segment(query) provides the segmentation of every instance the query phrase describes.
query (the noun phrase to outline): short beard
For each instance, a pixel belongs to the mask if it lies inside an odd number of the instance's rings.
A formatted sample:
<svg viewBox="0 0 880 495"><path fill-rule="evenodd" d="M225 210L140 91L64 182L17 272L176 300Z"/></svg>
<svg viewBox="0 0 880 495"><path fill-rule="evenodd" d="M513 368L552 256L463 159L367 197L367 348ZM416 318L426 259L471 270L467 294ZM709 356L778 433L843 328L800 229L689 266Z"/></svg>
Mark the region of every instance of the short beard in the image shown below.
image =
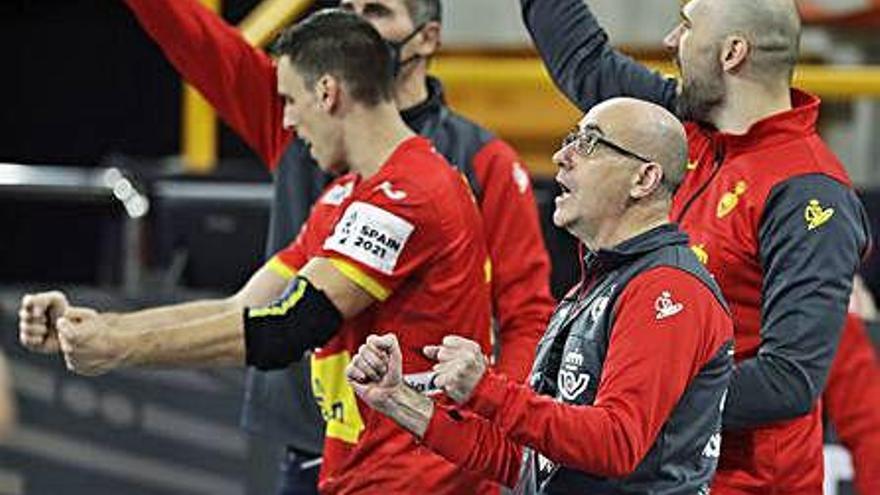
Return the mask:
<svg viewBox="0 0 880 495"><path fill-rule="evenodd" d="M716 63L709 69L709 73L705 73L687 78L683 75L682 89L677 101L677 114L682 120L703 123L713 124L711 116L713 112L725 102L726 94L720 65Z"/></svg>

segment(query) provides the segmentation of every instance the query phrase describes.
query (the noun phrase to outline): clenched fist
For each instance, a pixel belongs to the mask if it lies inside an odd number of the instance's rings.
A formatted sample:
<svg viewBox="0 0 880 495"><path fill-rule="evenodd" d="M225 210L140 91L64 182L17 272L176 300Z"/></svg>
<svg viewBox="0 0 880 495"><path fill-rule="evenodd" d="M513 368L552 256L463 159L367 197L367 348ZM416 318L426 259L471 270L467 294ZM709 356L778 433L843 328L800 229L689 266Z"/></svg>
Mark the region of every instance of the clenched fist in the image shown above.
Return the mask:
<svg viewBox="0 0 880 495"><path fill-rule="evenodd" d="M469 400L474 390L484 374L487 366L487 359L482 353L480 346L476 342L457 336L452 335L444 337L441 345L426 346L422 352L429 358L439 362L432 368L436 374L434 380L434 384L442 389L446 395L459 404L464 404Z"/></svg>
<svg viewBox="0 0 880 495"><path fill-rule="evenodd" d="M403 386L402 369L402 356L399 344L394 334L387 334L382 336L372 335L368 336L365 344L360 347L358 352L352 359L346 370L348 380L358 396L372 408L382 411L387 408L389 399L396 389Z"/></svg>
<svg viewBox="0 0 880 495"><path fill-rule="evenodd" d="M43 353L57 353L60 349L57 330L57 321L67 311L69 304L64 293L57 291L23 295L19 312L19 339L21 344L31 351Z"/></svg>
<svg viewBox="0 0 880 495"><path fill-rule="evenodd" d="M114 328L119 315L111 313L100 313L88 308L70 307L57 322L59 343L68 369L82 375L97 375L105 373L115 368L127 358L131 349L125 339L126 333Z"/></svg>

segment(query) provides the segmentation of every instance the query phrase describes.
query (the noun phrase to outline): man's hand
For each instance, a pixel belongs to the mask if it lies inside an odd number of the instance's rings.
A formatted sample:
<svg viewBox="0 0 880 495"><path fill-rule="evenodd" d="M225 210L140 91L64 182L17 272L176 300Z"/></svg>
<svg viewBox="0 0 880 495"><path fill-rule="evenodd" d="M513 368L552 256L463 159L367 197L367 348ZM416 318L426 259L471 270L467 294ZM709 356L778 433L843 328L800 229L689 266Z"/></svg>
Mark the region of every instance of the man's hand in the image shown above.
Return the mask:
<svg viewBox="0 0 880 495"><path fill-rule="evenodd" d="M19 311L19 342L30 351L44 353L57 353L60 349L56 324L58 320L67 311L69 304L64 293L57 291L23 295Z"/></svg>
<svg viewBox="0 0 880 495"><path fill-rule="evenodd" d="M425 346L423 353L429 358L439 362L432 368L436 373L434 384L443 389L446 394L459 404L464 404L469 400L474 390L485 372L487 365L487 360L480 347L476 342L457 336L445 336L440 346Z"/></svg>
<svg viewBox="0 0 880 495"><path fill-rule="evenodd" d="M70 307L57 322L59 343L64 356L68 369L79 374L92 376L105 373L117 367L131 352L119 329L113 327L119 315L111 314L101 314L89 308Z"/></svg>
<svg viewBox="0 0 880 495"><path fill-rule="evenodd" d="M358 396L371 407L379 411L387 410L392 395L396 390L404 386L402 375L402 354L395 334L386 334L381 336L373 335L368 336L365 344L361 345L358 352L352 359L346 370L346 375L349 382Z"/></svg>

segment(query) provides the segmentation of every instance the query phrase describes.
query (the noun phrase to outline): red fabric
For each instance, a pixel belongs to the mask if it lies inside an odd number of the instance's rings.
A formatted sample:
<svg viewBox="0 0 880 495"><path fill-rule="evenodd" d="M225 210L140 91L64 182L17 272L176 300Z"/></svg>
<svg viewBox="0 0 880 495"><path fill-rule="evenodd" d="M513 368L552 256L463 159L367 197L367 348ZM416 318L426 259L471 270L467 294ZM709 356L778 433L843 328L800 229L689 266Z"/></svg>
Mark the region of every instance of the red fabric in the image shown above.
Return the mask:
<svg viewBox="0 0 880 495"><path fill-rule="evenodd" d="M342 377L344 366L370 333L396 332L404 355L404 374L429 372L433 363L420 353L424 345L435 344L452 331L479 342L487 353L490 348L489 288L484 271L487 255L481 233L479 216L468 187L424 138L412 138L399 146L378 173L363 181L352 173L333 182L319 200L298 238L275 258L297 271L311 257L322 256L349 262L391 293L390 297L344 323L337 335L315 353L315 363L334 363L335 376L313 374L316 398L328 421L320 484L321 493L496 493L494 485L464 471L416 444L412 436L359 401L354 411L347 408L346 397L355 397ZM411 234L401 243L395 263L385 271L377 268L357 238L377 240L370 232L386 232L386 226L373 220L394 216L415 226ZM361 209L353 222L350 213L365 204L383 211ZM338 432L354 427L356 438L347 439ZM351 250L331 248L344 238L343 246L359 246ZM326 390L341 383L343 388L331 394Z"/></svg>
<svg viewBox="0 0 880 495"><path fill-rule="evenodd" d="M691 380L732 335L732 324L727 314L709 290L696 278L677 269L660 267L641 274L629 283L618 300L607 354L595 402L592 406L576 406L564 404L490 371L483 377L467 407L488 420L480 422L464 415L459 422L442 410L435 413L423 442L448 459L510 485L512 467L519 452L510 443L532 447L548 458L565 466L599 476L622 477L633 471L655 441L656 436ZM655 302L663 291L671 293L685 308L673 317L657 320ZM507 457L499 459L498 451Z"/></svg>
<svg viewBox="0 0 880 495"><path fill-rule="evenodd" d="M266 163L273 170L294 136L281 128L283 104L276 94L276 76L272 61L265 53L250 46L237 30L194 0L125 0L147 32L157 41L176 69L205 95L221 116ZM536 345L552 312L554 304L549 287L551 264L543 242L533 192L526 171L515 151L506 142L496 139L489 142L473 159L473 166L482 190L480 206L493 269L492 294L501 342L500 370L519 381L526 378Z"/></svg>
<svg viewBox="0 0 880 495"><path fill-rule="evenodd" d="M501 351L497 369L517 381L523 382L527 378L538 342L553 311L554 303L549 286L551 265L544 243L534 195L526 169L513 149L503 141L494 138L473 158L473 166L482 189L480 205L493 272L492 297L499 330Z"/></svg>
<svg viewBox="0 0 880 495"><path fill-rule="evenodd" d="M855 473L855 484L859 493L864 495L880 493L880 363L862 322L856 315L850 314L847 318L836 357L832 365L823 398L825 411L834 427L841 442L852 454Z"/></svg>
<svg viewBox="0 0 880 495"><path fill-rule="evenodd" d="M692 124L688 125L690 160L697 165L688 172L674 199L671 217L690 235L692 244L707 254L706 266L716 279L730 307L735 325L735 358L737 362L755 356L761 343L761 319L763 272L760 256L759 232L765 201L774 186L795 176L816 173L825 174L845 184L850 184L843 166L822 142L815 129L820 101L814 96L794 90L792 96L793 109L757 122L745 135L710 133ZM749 430L727 431L723 436L721 457L712 493L763 493L768 486L776 487L779 494L821 494L823 473L821 414L817 406L811 413L796 419ZM713 151L716 147L724 150L724 164L716 167ZM736 199L729 211L722 208L722 199L735 194Z"/></svg>
<svg viewBox="0 0 880 495"><path fill-rule="evenodd" d="M273 61L264 52L251 46L234 27L230 26L221 18L195 0L125 0L143 27L160 46L168 59L190 84L198 89L223 119L254 151L270 169L274 169L293 137L293 133L282 130L283 103L277 95L276 75Z"/></svg>

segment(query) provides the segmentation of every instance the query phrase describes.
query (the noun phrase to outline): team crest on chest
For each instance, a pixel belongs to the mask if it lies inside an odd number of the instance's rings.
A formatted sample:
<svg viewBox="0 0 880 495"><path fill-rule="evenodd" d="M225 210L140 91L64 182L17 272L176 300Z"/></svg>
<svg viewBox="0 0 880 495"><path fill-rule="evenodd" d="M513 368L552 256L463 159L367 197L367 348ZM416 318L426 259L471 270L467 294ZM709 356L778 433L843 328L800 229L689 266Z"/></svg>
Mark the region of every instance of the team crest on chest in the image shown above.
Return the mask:
<svg viewBox="0 0 880 495"><path fill-rule="evenodd" d="M747 183L741 179L735 185L732 191L725 192L722 196L717 206L716 213L717 218L723 218L733 211L734 208L738 205L740 198L747 190Z"/></svg>
<svg viewBox="0 0 880 495"><path fill-rule="evenodd" d="M576 350L567 353L564 358L563 363L558 376L558 387L563 399L569 401L575 401L586 389L590 380L590 374L579 371L584 363L584 358L582 354Z"/></svg>

